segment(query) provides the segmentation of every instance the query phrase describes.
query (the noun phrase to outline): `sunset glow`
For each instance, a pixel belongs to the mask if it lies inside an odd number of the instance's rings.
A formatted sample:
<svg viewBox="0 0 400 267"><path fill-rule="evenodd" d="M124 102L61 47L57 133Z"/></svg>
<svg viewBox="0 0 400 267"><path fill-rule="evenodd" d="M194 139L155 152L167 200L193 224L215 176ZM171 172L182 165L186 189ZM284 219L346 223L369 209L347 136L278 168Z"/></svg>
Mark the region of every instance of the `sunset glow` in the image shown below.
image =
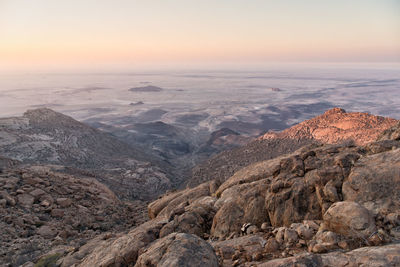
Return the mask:
<svg viewBox="0 0 400 267"><path fill-rule="evenodd" d="M72 65L99 64L133 64L167 62L213 62L236 61L243 62L286 61L393 62L400 62L400 3L395 0L318 1L314 0L302 1L241 1L237 0L205 1L179 0L163 1L128 1L124 0L114 1L100 0L96 1L0 0L0 65L5 66Z"/></svg>

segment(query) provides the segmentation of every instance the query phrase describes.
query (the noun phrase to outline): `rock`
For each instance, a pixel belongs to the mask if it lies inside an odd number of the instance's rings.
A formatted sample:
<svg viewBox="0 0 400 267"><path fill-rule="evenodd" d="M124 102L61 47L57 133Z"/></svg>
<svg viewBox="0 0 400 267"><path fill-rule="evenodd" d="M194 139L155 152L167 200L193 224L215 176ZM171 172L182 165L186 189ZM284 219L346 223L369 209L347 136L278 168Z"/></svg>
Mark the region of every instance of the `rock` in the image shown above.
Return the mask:
<svg viewBox="0 0 400 267"><path fill-rule="evenodd" d="M299 139L304 138L317 140L323 143L332 144L339 143L348 140L352 140L358 145L364 145L372 141L374 141L387 129L397 124L397 120L393 119L376 116L367 113L353 112L346 112L345 110L338 108L333 108L318 116L300 123L281 132L269 132L260 138L262 139L287 138ZM380 138L387 139L391 138L395 139L397 135L395 130L386 134Z"/></svg>
<svg viewBox="0 0 400 267"><path fill-rule="evenodd" d="M324 253L328 251L327 247L322 244L317 243L317 244L314 245L312 249L312 252L317 253Z"/></svg>
<svg viewBox="0 0 400 267"><path fill-rule="evenodd" d="M332 205L326 212L323 217L324 222L328 229L332 231L340 234L347 237L358 239L368 239L372 234L376 232L376 228L374 219L366 208L357 203L348 201L342 202L337 202Z"/></svg>
<svg viewBox="0 0 400 267"><path fill-rule="evenodd" d="M338 235L336 233L329 231L325 231L323 232L318 232L315 237L316 240L320 243L324 243L333 244L333 245L338 243L340 239Z"/></svg>
<svg viewBox="0 0 400 267"><path fill-rule="evenodd" d="M390 223L394 226L400 225L400 213L391 213L387 215L385 219L386 219L386 221Z"/></svg>
<svg viewBox="0 0 400 267"><path fill-rule="evenodd" d="M246 235L227 240L210 242L216 252L220 252L219 256L227 260L235 260L245 256L245 254L251 256L259 253L263 254L266 246L267 242L263 236L259 234L254 234L250 235Z"/></svg>
<svg viewBox="0 0 400 267"><path fill-rule="evenodd" d="M267 231L270 227L270 223L266 222L264 222L263 224L262 222L261 229L263 231Z"/></svg>
<svg viewBox="0 0 400 267"><path fill-rule="evenodd" d="M392 201L400 198L400 149L393 150L373 155L369 155L360 159L351 171L350 175L343 181L343 200L354 201L363 205L369 209L374 215L380 214L386 214L392 212L396 212L400 213L400 201Z"/></svg>
<svg viewBox="0 0 400 267"><path fill-rule="evenodd" d="M164 267L175 266L201 267L204 266L217 267L219 266L217 258L212 247L208 243L196 236L183 233L173 233L156 241L141 254L136 262L135 267L156 266Z"/></svg>
<svg viewBox="0 0 400 267"><path fill-rule="evenodd" d="M366 247L357 249L346 253L340 252L332 252L325 254L301 254L288 258L272 260L264 263L257 264L258 267L275 267L298 266L322 266L337 267L360 266L378 266L382 267L391 266L400 266L400 258L397 256L400 255L400 244L391 244L389 245L374 247Z"/></svg>
<svg viewBox="0 0 400 267"><path fill-rule="evenodd" d="M267 241L266 245L265 246L265 251L269 253L277 251L279 248L279 244L276 240L275 238L269 238Z"/></svg>
<svg viewBox="0 0 400 267"><path fill-rule="evenodd" d="M259 232L259 231L258 227L254 225L249 225L251 226L247 227L246 232L246 234L254 234L258 232Z"/></svg>
<svg viewBox="0 0 400 267"><path fill-rule="evenodd" d="M0 207L5 208L6 207L7 203L6 199L0 199Z"/></svg>
<svg viewBox="0 0 400 267"><path fill-rule="evenodd" d="M68 207L72 204L72 200L68 198L57 198L56 200L57 204L64 208Z"/></svg>
<svg viewBox="0 0 400 267"><path fill-rule="evenodd" d="M25 194L25 193L17 196L18 204L27 209L29 209L31 208L34 201L34 197L28 194Z"/></svg>
<svg viewBox="0 0 400 267"><path fill-rule="evenodd" d="M391 127L386 130L379 136L378 140L400 140L400 123L398 123L398 124Z"/></svg>
<svg viewBox="0 0 400 267"><path fill-rule="evenodd" d="M211 235L215 237L225 238L232 232L240 233L243 224L248 223L255 225L261 225L263 222L268 221L268 215L265 208L265 188L268 183L269 182L265 179L246 184L238 184L224 191L215 205L216 207L218 202L222 203L222 207L219 209L214 218L211 230Z"/></svg>
<svg viewBox="0 0 400 267"><path fill-rule="evenodd" d="M293 244L297 243L298 239L298 236L295 230L290 229L286 228L284 234L284 241L289 244Z"/></svg>
<svg viewBox="0 0 400 267"><path fill-rule="evenodd" d="M300 238L305 239L303 240L308 240L312 239L312 238L314 234L314 230L312 229L311 229L303 224L301 224L295 228L295 230Z"/></svg>
<svg viewBox="0 0 400 267"><path fill-rule="evenodd" d="M2 197L2 198L6 200L8 205L13 206L15 206L16 202L14 198L11 196L5 191L1 191L0 194Z"/></svg>
<svg viewBox="0 0 400 267"><path fill-rule="evenodd" d="M149 214L150 218L154 218L158 216L164 218L164 219L168 218L172 210L174 210L178 205L182 205L183 202L187 205L191 204L187 201L189 200L194 201L205 196L208 196L210 193L209 183L204 183L192 189L187 189L183 191L175 192L177 193L168 194L157 200L149 204L148 209Z"/></svg>
<svg viewBox="0 0 400 267"><path fill-rule="evenodd" d="M29 193L30 195L34 197L35 201L39 199L40 197L41 196L45 194L46 194L46 192L39 188L38 188L34 190Z"/></svg>
<svg viewBox="0 0 400 267"><path fill-rule="evenodd" d="M52 217L58 218L62 218L64 215L64 211L60 209L55 209L51 210L51 213L50 213Z"/></svg>
<svg viewBox="0 0 400 267"><path fill-rule="evenodd" d="M40 227L37 231L37 233L47 239L53 238L57 233L48 226L46 225L44 225Z"/></svg>
<svg viewBox="0 0 400 267"><path fill-rule="evenodd" d="M62 267L70 266L73 263L79 262L81 266L101 266L105 267L118 266L125 264L129 264L133 265L136 261L140 250L158 238L160 230L166 222L165 220L153 220L147 222L132 230L127 234L114 239L100 240L94 240L94 242L87 245L85 249L85 255L79 257L79 251L61 259L60 263ZM75 258L78 257L78 262Z"/></svg>

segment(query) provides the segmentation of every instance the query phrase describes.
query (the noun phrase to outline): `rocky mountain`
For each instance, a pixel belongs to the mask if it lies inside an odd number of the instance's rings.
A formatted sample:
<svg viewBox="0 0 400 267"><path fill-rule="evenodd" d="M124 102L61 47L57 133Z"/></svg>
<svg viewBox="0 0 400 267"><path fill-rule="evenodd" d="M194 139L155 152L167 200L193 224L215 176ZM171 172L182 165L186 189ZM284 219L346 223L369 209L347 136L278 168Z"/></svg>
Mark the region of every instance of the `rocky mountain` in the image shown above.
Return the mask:
<svg viewBox="0 0 400 267"><path fill-rule="evenodd" d="M400 266L400 236L400 123L382 134L378 140L361 146L347 142L339 144L312 144L301 148L292 153L257 162L241 169L221 184L215 180L202 183L196 187L170 193L151 203L148 208L151 220L125 234L106 239L93 239L82 246L58 256L57 264L61 266L340 266Z"/></svg>
<svg viewBox="0 0 400 267"><path fill-rule="evenodd" d="M359 145L364 145L374 140L379 136L381 132L396 124L398 121L394 119L371 115L372 114L357 112L347 112L343 109L339 108L333 108L321 115L305 121L280 132L269 132L259 138L262 139L288 138L293 139L314 139L324 143L333 144L345 141L352 141Z"/></svg>
<svg viewBox="0 0 400 267"><path fill-rule="evenodd" d="M134 199L152 199L171 187L174 182L170 165L156 156L120 141L113 136L88 126L60 113L55 112L49 109L28 110L22 117L17 117L0 119L0 155L11 159L20 161L26 164L50 164L66 166L65 171L83 174L94 177L108 186L121 198Z"/></svg>
<svg viewBox="0 0 400 267"><path fill-rule="evenodd" d="M367 113L353 112L348 112L339 108L333 108L321 115L305 121L280 132L269 132L259 138L240 147L230 150L224 151L199 164L192 169L191 179L186 183L191 187L212 179L216 179L222 183L240 169L258 161L270 159L285 154L293 152L303 146L309 144L337 144L343 142L353 142L359 145L363 145L375 140L383 131L396 124L398 120L376 116Z"/></svg>

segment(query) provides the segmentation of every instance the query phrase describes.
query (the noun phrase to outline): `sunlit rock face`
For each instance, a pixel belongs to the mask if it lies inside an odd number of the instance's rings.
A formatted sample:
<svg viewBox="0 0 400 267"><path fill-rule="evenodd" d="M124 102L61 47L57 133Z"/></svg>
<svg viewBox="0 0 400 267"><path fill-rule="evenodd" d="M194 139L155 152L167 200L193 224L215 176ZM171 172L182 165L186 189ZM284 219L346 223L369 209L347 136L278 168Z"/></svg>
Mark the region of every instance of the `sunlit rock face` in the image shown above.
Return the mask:
<svg viewBox="0 0 400 267"><path fill-rule="evenodd" d="M333 144L345 141L354 141L355 144L364 145L377 139L377 138L382 132L398 123L398 120L372 115L367 113L353 112L347 112L343 109L339 108L334 108L327 111L323 114L314 118L307 120L281 132L268 132L259 139L288 138L298 139L305 138L311 138L326 143Z"/></svg>

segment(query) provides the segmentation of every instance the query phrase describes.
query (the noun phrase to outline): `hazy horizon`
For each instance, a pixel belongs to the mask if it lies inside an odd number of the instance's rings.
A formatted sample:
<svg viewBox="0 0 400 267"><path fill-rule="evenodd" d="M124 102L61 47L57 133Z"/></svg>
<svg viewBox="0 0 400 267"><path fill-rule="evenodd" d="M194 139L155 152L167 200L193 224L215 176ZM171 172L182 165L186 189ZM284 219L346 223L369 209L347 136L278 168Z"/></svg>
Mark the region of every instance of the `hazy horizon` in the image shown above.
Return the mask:
<svg viewBox="0 0 400 267"><path fill-rule="evenodd" d="M261 64L277 62L400 62L400 1L384 0L379 1L365 0L346 1L342 0L332 2L311 0L305 1L234 1L181 1L177 0L165 1L98 1L0 0L0 32L2 39L0 46L0 69L6 70L65 69L109 69L136 68L152 66L189 65L214 65L219 64L230 65Z"/></svg>

